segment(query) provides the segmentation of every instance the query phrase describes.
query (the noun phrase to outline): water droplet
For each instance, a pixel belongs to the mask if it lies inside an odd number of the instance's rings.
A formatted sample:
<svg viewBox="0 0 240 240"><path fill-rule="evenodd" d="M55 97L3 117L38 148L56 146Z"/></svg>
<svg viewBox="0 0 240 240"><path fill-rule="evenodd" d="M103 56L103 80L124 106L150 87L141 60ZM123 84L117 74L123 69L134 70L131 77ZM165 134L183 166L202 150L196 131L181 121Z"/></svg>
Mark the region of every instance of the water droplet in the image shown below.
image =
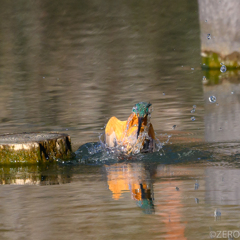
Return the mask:
<svg viewBox="0 0 240 240"><path fill-rule="evenodd" d="M211 35L209 34L207 34L207 39L211 40L209 39L211 39Z"/></svg>
<svg viewBox="0 0 240 240"><path fill-rule="evenodd" d="M231 93L232 94L234 94L233 90Z"/></svg>
<svg viewBox="0 0 240 240"><path fill-rule="evenodd" d="M191 113L194 113L195 111L194 107L191 111Z"/></svg>
<svg viewBox="0 0 240 240"><path fill-rule="evenodd" d="M191 117L191 120L194 121L195 121L195 117Z"/></svg>
<svg viewBox="0 0 240 240"><path fill-rule="evenodd" d="M211 96L210 95L209 100L211 103L215 103L216 101L216 97L215 96Z"/></svg>
<svg viewBox="0 0 240 240"><path fill-rule="evenodd" d="M191 70L194 70L194 68L191 68Z"/></svg>
<svg viewBox="0 0 240 240"><path fill-rule="evenodd" d="M222 65L220 69L220 70L223 74L224 71L225 73L227 69L225 65Z"/></svg>
<svg viewBox="0 0 240 240"><path fill-rule="evenodd" d="M164 91L163 94L164 95L165 95Z"/></svg>
<svg viewBox="0 0 240 240"><path fill-rule="evenodd" d="M199 188L199 184L196 182L194 186L195 190L197 190Z"/></svg>
<svg viewBox="0 0 240 240"><path fill-rule="evenodd" d="M208 81L205 76L203 76L202 81L204 84L208 82Z"/></svg>
<svg viewBox="0 0 240 240"><path fill-rule="evenodd" d="M193 107L195 110L197 106L195 105L193 105Z"/></svg>
<svg viewBox="0 0 240 240"><path fill-rule="evenodd" d="M179 191L179 187L176 187L176 190Z"/></svg>
<svg viewBox="0 0 240 240"><path fill-rule="evenodd" d="M214 212L214 216L216 217L220 217L221 215L221 213L219 209L216 209Z"/></svg>
<svg viewBox="0 0 240 240"><path fill-rule="evenodd" d="M173 125L172 129L175 129L177 126L178 125Z"/></svg>

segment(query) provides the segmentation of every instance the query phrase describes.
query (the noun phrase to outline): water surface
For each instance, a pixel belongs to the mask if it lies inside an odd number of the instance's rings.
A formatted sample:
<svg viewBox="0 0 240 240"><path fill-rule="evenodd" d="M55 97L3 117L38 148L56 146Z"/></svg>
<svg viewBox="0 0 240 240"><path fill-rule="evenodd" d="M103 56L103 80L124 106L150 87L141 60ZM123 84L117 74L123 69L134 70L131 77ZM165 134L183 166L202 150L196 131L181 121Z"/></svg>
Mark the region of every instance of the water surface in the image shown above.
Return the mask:
<svg viewBox="0 0 240 240"><path fill-rule="evenodd" d="M239 161L240 157L239 148L240 130L239 125L240 107L239 73L212 73L201 70L200 44L197 1L184 0L176 1L85 1L74 0L53 2L45 1L13 1L2 0L0 12L0 133L48 131L66 132L71 136L74 152L84 143L97 141L109 118L114 115L122 120L127 119L134 104L141 101L150 101L153 105L152 122L158 138L165 145L159 152L128 157L120 156L110 157L106 155L87 151L85 155L78 153L76 158L67 162L60 161L54 165L22 166L0 166L0 239L210 239L210 231L240 231ZM217 97L216 103L210 103L208 99L212 95ZM207 78L207 83L203 85L202 80L204 74ZM221 217L214 217L215 210L221 213ZM193 105L197 106L192 114Z"/></svg>

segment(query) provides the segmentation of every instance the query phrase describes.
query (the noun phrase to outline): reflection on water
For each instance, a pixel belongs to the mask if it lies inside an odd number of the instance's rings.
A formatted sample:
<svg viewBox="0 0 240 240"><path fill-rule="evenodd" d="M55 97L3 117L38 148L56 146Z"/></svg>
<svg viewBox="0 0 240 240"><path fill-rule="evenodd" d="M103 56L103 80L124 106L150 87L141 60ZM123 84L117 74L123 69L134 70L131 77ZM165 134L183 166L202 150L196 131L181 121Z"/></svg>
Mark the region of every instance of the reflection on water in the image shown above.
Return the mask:
<svg viewBox="0 0 240 240"><path fill-rule="evenodd" d="M223 142L236 141L240 140L240 127L239 123L240 115L240 90L239 77L235 77L235 81L233 82L229 79L223 77L219 83L215 85L204 85L205 113L204 112L205 134L205 140L209 142ZM208 99L211 95L216 97L216 103L211 103Z"/></svg>
<svg viewBox="0 0 240 240"><path fill-rule="evenodd" d="M115 161L115 163L95 164L91 160L85 164L79 163L78 156L72 161L52 165L38 166L1 167L0 208L0 219L0 231L7 239L16 237L21 233L23 237L30 235L35 239L69 239L69 234L76 238L80 233L82 238L86 239L97 236L101 239L110 239L118 232L120 239L130 239L141 233L140 239L153 239L157 238L166 239L208 239L210 228L215 231L220 231L223 227L227 230L238 229L240 209L239 207L240 199L238 183L240 183L238 165L234 163L235 156L228 149L236 150L240 146L217 145L202 145L192 146L190 151L183 145L179 146L163 147L162 152L150 154L141 154L136 158ZM216 211L221 212L221 218L213 216ZM228 157L227 162L223 162L224 156ZM219 147L226 150L218 152ZM118 231L119 227L125 231Z"/></svg>
<svg viewBox="0 0 240 240"><path fill-rule="evenodd" d="M108 184L109 189L111 190L113 199L118 200L123 192L127 191L131 193L131 198L136 201L137 205L142 208L145 213L152 213L154 210L154 206L153 202L154 198L153 193L153 189L152 176L157 169L151 169L151 171L144 166L145 165L141 163L123 164L119 163L119 164L105 166L107 174ZM155 166L150 167L153 168Z"/></svg>

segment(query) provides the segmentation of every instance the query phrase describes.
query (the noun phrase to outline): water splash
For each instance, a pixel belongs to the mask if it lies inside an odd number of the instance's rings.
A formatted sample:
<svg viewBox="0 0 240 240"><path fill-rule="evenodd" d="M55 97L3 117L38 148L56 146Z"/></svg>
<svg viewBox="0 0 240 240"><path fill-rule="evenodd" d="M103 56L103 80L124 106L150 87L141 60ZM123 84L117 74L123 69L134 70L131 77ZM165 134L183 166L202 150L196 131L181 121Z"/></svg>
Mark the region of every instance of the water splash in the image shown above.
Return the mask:
<svg viewBox="0 0 240 240"><path fill-rule="evenodd" d="M214 96L210 96L209 98L209 102L214 103L216 102L216 97Z"/></svg>
<svg viewBox="0 0 240 240"><path fill-rule="evenodd" d="M222 65L220 69L221 72L223 73L227 71L227 69L225 65Z"/></svg>

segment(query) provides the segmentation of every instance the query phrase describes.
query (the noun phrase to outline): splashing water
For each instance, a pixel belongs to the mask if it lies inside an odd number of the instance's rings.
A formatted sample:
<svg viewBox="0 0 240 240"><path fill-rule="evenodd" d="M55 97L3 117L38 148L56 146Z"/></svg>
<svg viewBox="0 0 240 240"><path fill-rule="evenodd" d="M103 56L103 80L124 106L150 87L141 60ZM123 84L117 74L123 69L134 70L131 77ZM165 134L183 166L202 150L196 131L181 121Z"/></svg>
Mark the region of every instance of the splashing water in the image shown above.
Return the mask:
<svg viewBox="0 0 240 240"><path fill-rule="evenodd" d="M227 69L225 65L222 65L220 69L220 70L222 73L227 71Z"/></svg>
<svg viewBox="0 0 240 240"><path fill-rule="evenodd" d="M216 101L216 97L215 96L211 96L210 95L209 100L211 103L215 103Z"/></svg>
<svg viewBox="0 0 240 240"><path fill-rule="evenodd" d="M208 83L208 81L205 76L203 76L202 81L203 85L204 84Z"/></svg>

